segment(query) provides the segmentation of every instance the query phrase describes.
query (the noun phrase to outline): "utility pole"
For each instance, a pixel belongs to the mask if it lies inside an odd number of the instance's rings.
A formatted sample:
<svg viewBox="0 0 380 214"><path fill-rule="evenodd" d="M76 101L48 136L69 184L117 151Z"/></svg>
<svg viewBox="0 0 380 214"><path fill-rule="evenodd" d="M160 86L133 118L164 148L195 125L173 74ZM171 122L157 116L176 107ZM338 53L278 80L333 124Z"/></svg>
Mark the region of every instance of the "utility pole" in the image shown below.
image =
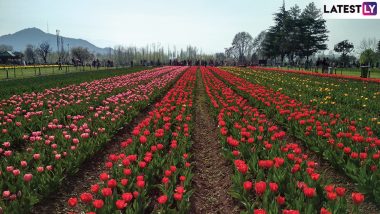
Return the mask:
<svg viewBox="0 0 380 214"><path fill-rule="evenodd" d="M68 42L67 47L67 53L68 51L67 57L68 57L67 61L70 61L70 46Z"/></svg>
<svg viewBox="0 0 380 214"><path fill-rule="evenodd" d="M62 63L65 57L64 44L64 42L63 37L61 36L60 39L61 51L60 55L61 61Z"/></svg>
<svg viewBox="0 0 380 214"><path fill-rule="evenodd" d="M60 30L57 29L56 31L57 43L57 53L59 53L60 48L59 45L60 47L59 36Z"/></svg>

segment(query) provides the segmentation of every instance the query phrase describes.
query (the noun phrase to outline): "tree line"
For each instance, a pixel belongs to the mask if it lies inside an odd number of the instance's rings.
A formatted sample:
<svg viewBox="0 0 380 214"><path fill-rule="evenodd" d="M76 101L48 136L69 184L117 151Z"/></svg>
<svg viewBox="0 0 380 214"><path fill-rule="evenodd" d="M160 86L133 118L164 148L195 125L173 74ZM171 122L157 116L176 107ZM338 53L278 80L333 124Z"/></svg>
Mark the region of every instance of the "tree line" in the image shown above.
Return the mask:
<svg viewBox="0 0 380 214"><path fill-rule="evenodd" d="M254 38L247 32L240 32L236 34L232 41L231 46L225 49L225 63L237 65L258 64L264 63L283 66L284 65L296 66L302 65L308 67L327 58L323 51L327 50L328 30L326 26L326 20L323 19L321 10L312 2L307 5L303 10L297 5L292 6L288 11L283 4L273 16L274 25L261 32ZM361 44L359 49L361 53L359 59L350 54L354 51L354 45L348 40L344 40L336 44L333 50L340 55L339 58L331 57L327 60L336 65L344 67L353 65L368 64L379 66L380 52L380 42L375 39L364 39Z"/></svg>
<svg viewBox="0 0 380 214"><path fill-rule="evenodd" d="M28 64L53 64L58 63L65 64L86 65L90 65L100 61L104 64L109 61L118 66L145 65L152 65L175 64L180 65L211 64L215 61L215 55L203 53L201 49L197 47L189 45L185 48L167 47L162 46L158 43L149 44L143 47L129 46L116 46L106 54L102 54L91 52L86 48L82 47L73 47L68 50L61 49L60 51L52 52L51 45L47 42L42 42L37 46L27 45L23 52L17 52L20 59ZM0 52L5 51L11 51L14 49L10 46L4 45L0 45Z"/></svg>

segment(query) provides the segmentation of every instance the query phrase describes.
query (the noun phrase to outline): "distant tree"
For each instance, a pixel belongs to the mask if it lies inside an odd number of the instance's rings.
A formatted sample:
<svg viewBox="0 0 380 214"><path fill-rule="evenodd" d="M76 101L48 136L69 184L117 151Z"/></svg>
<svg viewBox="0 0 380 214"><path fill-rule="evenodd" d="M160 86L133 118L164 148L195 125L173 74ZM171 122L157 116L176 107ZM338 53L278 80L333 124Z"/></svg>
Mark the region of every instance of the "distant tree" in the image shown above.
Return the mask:
<svg viewBox="0 0 380 214"><path fill-rule="evenodd" d="M363 52L369 49L373 50L375 52L377 51L378 41L377 42L376 38L365 38L367 39L363 39L360 44L359 49L360 52Z"/></svg>
<svg viewBox="0 0 380 214"><path fill-rule="evenodd" d="M13 47L9 45L0 44L0 52L8 51L12 51L13 49Z"/></svg>
<svg viewBox="0 0 380 214"><path fill-rule="evenodd" d="M301 40L301 28L300 26L301 22L300 18L301 12L301 10L297 4L290 8L289 12L289 16L287 24L288 28L287 33L288 31L288 49L289 47L288 53L288 57L291 65L294 65L295 57L300 54L301 46L300 48Z"/></svg>
<svg viewBox="0 0 380 214"><path fill-rule="evenodd" d="M28 44L24 52L25 57L28 62L33 62L31 63L35 64L37 57L37 55L35 49L33 45Z"/></svg>
<svg viewBox="0 0 380 214"><path fill-rule="evenodd" d="M239 58L239 54L236 48L234 47L228 47L230 48L225 48L225 53L226 57L233 60L233 61L237 61Z"/></svg>
<svg viewBox="0 0 380 214"><path fill-rule="evenodd" d="M270 27L268 31L266 39L264 43L264 48L265 52L268 57L275 57L280 56L282 65L285 57L285 56L289 54L290 48L289 39L290 41L290 19L289 12L285 10L285 5L283 5L278 12L274 14L274 19L275 25Z"/></svg>
<svg viewBox="0 0 380 214"><path fill-rule="evenodd" d="M266 34L265 38L263 42L263 55L267 58L265 59L272 58L277 59L275 58L279 55L278 48L278 44L276 36L276 32L273 29L275 28L271 27Z"/></svg>
<svg viewBox="0 0 380 214"><path fill-rule="evenodd" d="M83 66L84 64L84 63L92 57L92 55L88 50L87 48L79 47L75 47L71 49L71 52L72 56L80 61Z"/></svg>
<svg viewBox="0 0 380 214"><path fill-rule="evenodd" d="M127 62L125 54L125 49L121 45L114 47L114 52L115 62L119 65L125 65Z"/></svg>
<svg viewBox="0 0 380 214"><path fill-rule="evenodd" d="M334 46L334 51L338 53L341 53L341 57L340 58L343 63L344 67L346 62L347 64L348 59L347 55L353 51L354 47L353 43L351 43L347 40L344 40L338 43Z"/></svg>
<svg viewBox="0 0 380 214"><path fill-rule="evenodd" d="M46 41L42 43L41 43L37 49L36 48L36 53L42 58L45 64L47 63L47 57L50 52L51 54L51 49L50 44Z"/></svg>
<svg viewBox="0 0 380 214"><path fill-rule="evenodd" d="M378 41L377 50L377 60L378 58L377 67L379 67L380 65L380 40Z"/></svg>
<svg viewBox="0 0 380 214"><path fill-rule="evenodd" d="M328 38L328 34L327 36L328 31L326 27L326 22L322 17L321 11L317 8L313 2L310 2L302 12L300 16L300 34L301 32L300 39L300 53L301 57L306 57L306 60L308 60L310 56L318 51L327 49L327 45L325 43Z"/></svg>
<svg viewBox="0 0 380 214"><path fill-rule="evenodd" d="M367 65L372 66L376 63L377 57L376 53L371 49L366 49L368 50L363 51L360 56L360 63L363 65Z"/></svg>
<svg viewBox="0 0 380 214"><path fill-rule="evenodd" d="M257 35L253 41L253 45L252 43L253 48L253 52L252 56L255 55L255 57L260 58L262 58L264 55L264 43L267 33L266 31L262 31ZM252 57L251 58L252 60Z"/></svg>
<svg viewBox="0 0 380 214"><path fill-rule="evenodd" d="M321 11L316 7L314 3L309 3L303 11L296 5L287 10L285 9L285 5L282 6L278 12L274 14L274 25L269 28L266 34L265 39L263 42L263 53L267 58L276 60L279 56L282 65L286 56L291 64L293 64L297 55L301 59L306 58L307 62L310 56L321 50L326 50L328 46L324 43L328 40L327 32L328 33L325 22L326 22L322 17Z"/></svg>
<svg viewBox="0 0 380 214"><path fill-rule="evenodd" d="M246 61L246 55L247 57L252 49L252 36L247 32L240 32L235 35L235 36L232 43L232 48L236 51L238 55L238 59L239 63L245 63Z"/></svg>
<svg viewBox="0 0 380 214"><path fill-rule="evenodd" d="M216 53L215 56L215 61L219 64L223 65L226 59L226 57L225 53Z"/></svg>

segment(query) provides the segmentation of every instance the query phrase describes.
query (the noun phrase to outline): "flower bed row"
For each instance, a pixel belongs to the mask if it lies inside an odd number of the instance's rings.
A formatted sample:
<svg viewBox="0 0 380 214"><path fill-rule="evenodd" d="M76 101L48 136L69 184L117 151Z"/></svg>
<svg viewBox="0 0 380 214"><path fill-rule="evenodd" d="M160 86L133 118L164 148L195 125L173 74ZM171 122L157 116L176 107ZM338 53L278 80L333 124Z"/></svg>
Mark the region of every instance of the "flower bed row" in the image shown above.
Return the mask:
<svg viewBox="0 0 380 214"><path fill-rule="evenodd" d="M316 172L317 164L308 159L308 155L304 153L298 144L286 142L283 138L287 133L280 131L278 127L270 124L265 115L259 112L257 108L253 108L245 99L236 93L227 85L216 77L206 68L202 68L202 74L208 96L217 115L221 141L225 150L225 156L235 164L235 172L233 176L233 185L232 196L241 202L248 213L346 213L345 189L328 183L322 176ZM363 199L361 193L356 193L353 198L356 204L361 203Z"/></svg>
<svg viewBox="0 0 380 214"><path fill-rule="evenodd" d="M331 74L315 73L301 70L297 70L276 68L271 68L256 66L251 67L254 69L255 69L271 71L277 71L281 72L294 73L298 74L314 76L331 78L344 79L357 80L365 82L375 82L380 83L380 79L378 78L364 78L352 76L343 75Z"/></svg>
<svg viewBox="0 0 380 214"><path fill-rule="evenodd" d="M269 115L274 117L276 121L287 127L290 133L303 140L307 144L309 148L319 153L339 170L343 170L346 174L359 184L359 190L374 198L375 201L380 202L380 173L378 169L380 166L379 157L380 159L380 139L374 135L370 127L362 129L358 128L354 122L342 119L336 114L320 110L316 110L316 107L302 104L302 103L285 95L278 91L257 84L253 84L245 79L236 76L228 72L216 68L212 68L215 73L238 90L243 95Z"/></svg>
<svg viewBox="0 0 380 214"><path fill-rule="evenodd" d="M99 181L91 185L88 192L84 192L78 197L73 197L68 200L68 206L75 210L79 210L89 213L113 213L119 209L124 213L168 212L177 213L185 213L189 207L189 198L191 194L190 183L192 175L189 161L190 137L192 126L192 113L193 93L196 77L196 67L191 67L178 81L162 100L156 104L154 109L148 113L146 118L135 127L132 132L132 137L120 143L121 150L118 154L110 154L108 160L105 164L107 170L99 175Z"/></svg>
<svg viewBox="0 0 380 214"><path fill-rule="evenodd" d="M109 97L135 87L139 84L142 84L168 72L174 68L168 67L142 71L125 75L87 82L76 85L71 85L61 88L51 88L39 93L25 93L21 95L15 95L6 100L3 100L0 104L0 128L3 132L0 136L0 142L9 142L11 143L7 150L13 149L16 150L23 146L23 135L28 135L34 131L39 131L50 122L59 123L65 123L67 119L67 115L79 115L88 112L89 107L100 105Z"/></svg>
<svg viewBox="0 0 380 214"><path fill-rule="evenodd" d="M255 83L268 87L285 94L298 100L305 104L312 105L329 112L334 112L341 115L342 118L346 118L357 123L357 126L363 128L367 126L371 127L376 134L380 136L380 121L378 107L380 104L380 83L366 83L344 79L326 78L322 78L315 76L305 75L301 75L294 73L271 71L255 70L247 68L226 68L226 70L233 71L234 74L244 78L246 76Z"/></svg>
<svg viewBox="0 0 380 214"><path fill-rule="evenodd" d="M63 121L55 120L47 124L42 124L41 130L33 132L24 139L25 148L20 152L11 152L3 151L2 158L0 176L0 189L3 194L2 200L0 202L0 207L7 212L22 213L60 185L62 180L67 174L74 173L80 164L89 157L102 148L103 144L107 142L117 130L136 116L141 109L147 106L150 102L158 97L165 92L168 87L188 68L186 67L182 67L169 71L164 72L159 75L144 75L148 79L140 79L140 83L135 86L120 93L112 95L102 101L100 105L88 108L86 112L81 115L74 116L66 115ZM7 147L5 142L3 146Z"/></svg>

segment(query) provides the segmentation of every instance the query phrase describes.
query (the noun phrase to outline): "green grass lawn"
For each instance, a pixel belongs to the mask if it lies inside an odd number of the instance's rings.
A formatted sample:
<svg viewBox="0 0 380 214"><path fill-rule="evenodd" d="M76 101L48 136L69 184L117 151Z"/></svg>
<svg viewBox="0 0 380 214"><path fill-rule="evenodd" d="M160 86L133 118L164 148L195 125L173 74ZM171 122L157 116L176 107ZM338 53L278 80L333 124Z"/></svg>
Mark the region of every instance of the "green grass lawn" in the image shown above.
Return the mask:
<svg viewBox="0 0 380 214"><path fill-rule="evenodd" d="M81 72L60 73L58 73L55 75L49 75L47 74L39 76L27 78L19 79L14 79L4 80L0 81L0 100L11 96L15 94L19 94L27 92L38 92L42 91L47 88L62 87L71 84L78 84L87 81L92 81L98 79L107 78L109 77L123 75L147 69L151 69L153 67L147 67L137 66L130 68L124 68L101 70L96 70Z"/></svg>
<svg viewBox="0 0 380 214"><path fill-rule="evenodd" d="M85 66L85 67L80 66L76 67L72 66L62 66L62 70L59 70L57 66L51 67L42 67L36 66L35 68L33 67L23 67L5 68L1 68L0 66L0 80L5 79L16 79L33 77L38 76L54 75L61 74L77 72L102 70L111 69L109 68L103 67L99 67L99 69L92 67Z"/></svg>

